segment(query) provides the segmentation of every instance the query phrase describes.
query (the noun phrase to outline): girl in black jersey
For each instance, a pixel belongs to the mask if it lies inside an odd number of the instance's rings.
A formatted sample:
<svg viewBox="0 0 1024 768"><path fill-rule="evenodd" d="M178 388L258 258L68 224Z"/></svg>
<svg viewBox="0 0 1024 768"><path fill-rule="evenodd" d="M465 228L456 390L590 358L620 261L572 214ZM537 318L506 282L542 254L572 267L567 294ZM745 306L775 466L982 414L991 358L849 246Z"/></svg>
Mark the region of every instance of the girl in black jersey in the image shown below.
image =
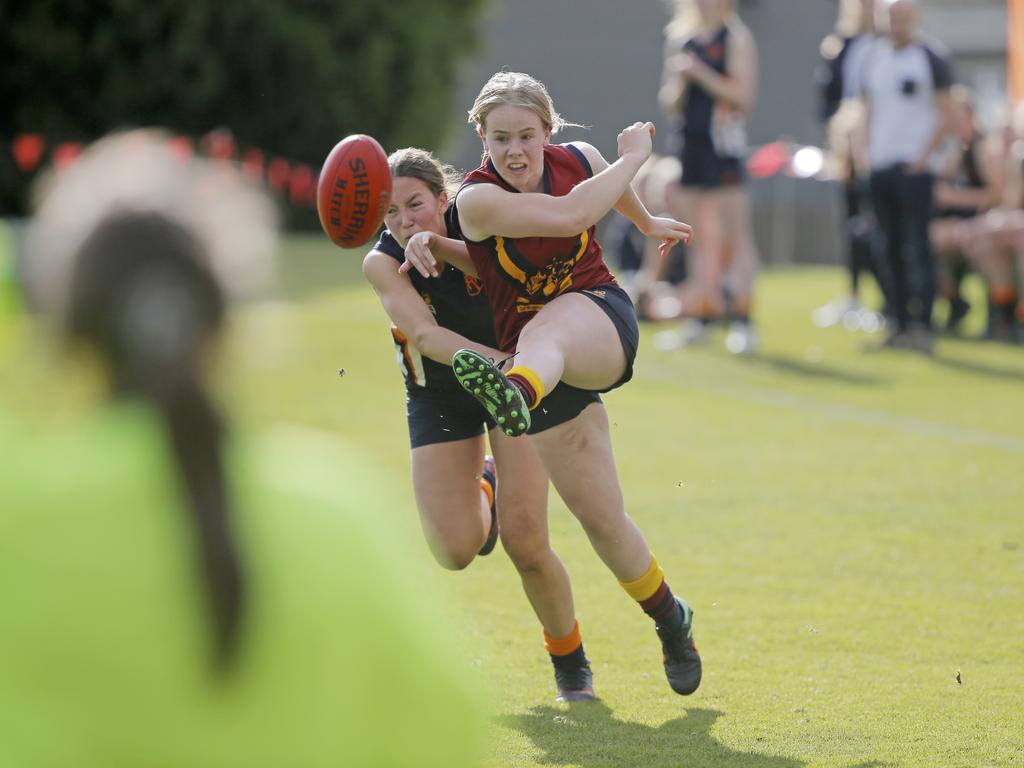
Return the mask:
<svg viewBox="0 0 1024 768"><path fill-rule="evenodd" d="M440 260L430 276L398 270L405 261L405 247L433 248L434 254L465 245L451 238L448 189L456 182L453 172L423 150L410 148L397 151L388 158L395 185L382 236L364 260L363 272L378 294L393 324L392 334L406 382L413 485L423 530L440 565L455 570L465 568L476 556L493 550L499 527L504 548L518 570L528 598L542 624L548 652L557 657L566 636L579 640L569 576L549 542L547 519L547 475L527 437L513 438L505 435L456 381L449 363L454 352L467 347L493 357L500 356L494 336L492 311L478 281ZM559 700L594 698L589 679L556 675ZM488 432L494 459L484 456L484 431ZM515 482L496 483L495 466Z"/></svg>
<svg viewBox="0 0 1024 768"><path fill-rule="evenodd" d="M753 285L759 259L751 228L749 196L744 184L743 159L746 152L745 122L755 99L758 75L757 52L752 34L736 15L732 0L680 0L675 18L667 27L666 51L659 100L667 113L681 117L682 176L673 198L673 213L679 219L689 221L700 234L691 247L692 264L688 264L688 295L685 311L690 317L676 342L684 344L706 340L709 323L724 316L723 281L726 271L731 273L730 290L732 323L725 343L729 351L747 355L756 350L757 338L750 324Z"/></svg>

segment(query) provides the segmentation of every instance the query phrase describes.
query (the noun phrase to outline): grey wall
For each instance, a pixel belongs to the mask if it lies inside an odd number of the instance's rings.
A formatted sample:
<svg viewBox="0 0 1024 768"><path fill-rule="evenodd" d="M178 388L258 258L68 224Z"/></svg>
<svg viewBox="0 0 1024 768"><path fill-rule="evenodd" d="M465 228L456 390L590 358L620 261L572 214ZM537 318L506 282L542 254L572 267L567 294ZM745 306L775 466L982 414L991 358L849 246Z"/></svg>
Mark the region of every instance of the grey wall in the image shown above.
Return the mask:
<svg viewBox="0 0 1024 768"><path fill-rule="evenodd" d="M441 152L444 159L466 170L477 166L480 155L480 141L465 120L466 112L487 77L503 67L527 72L545 82L560 113L570 121L590 126L590 130L568 129L555 140L586 140L598 147L606 156L616 156L615 136L623 126L637 120L654 120L660 127L669 128L658 112L656 95L661 66L662 30L669 17L667 6L659 0L639 0L627 3L614 0L492 0L492 10L484 22L481 56L463 74L456 97L449 143Z"/></svg>
<svg viewBox="0 0 1024 768"><path fill-rule="evenodd" d="M483 25L481 54L463 73L453 106L453 124L442 157L462 168L476 167L480 153L479 141L465 121L465 112L487 77L503 67L529 72L546 83L559 111L569 120L591 126L590 130L568 129L561 140L584 139L594 144L607 156L615 156L615 136L622 127L636 120L654 120L661 130L656 140L656 151L666 151L672 122L658 110L657 93L660 77L664 27L670 16L670 4L662 0L494 0ZM760 144L786 135L807 144L819 140L814 115L813 71L821 38L834 26L836 0L741 0L741 14L757 35L762 73L761 94L751 121L750 141Z"/></svg>
<svg viewBox="0 0 1024 768"><path fill-rule="evenodd" d="M783 137L804 144L820 144L824 139L816 117L817 106L814 79L814 72L819 59L819 43L834 28L837 11L836 0L749 0L739 4L741 16L752 31L757 41L761 74L759 98L750 122L749 135L752 144L763 144Z"/></svg>

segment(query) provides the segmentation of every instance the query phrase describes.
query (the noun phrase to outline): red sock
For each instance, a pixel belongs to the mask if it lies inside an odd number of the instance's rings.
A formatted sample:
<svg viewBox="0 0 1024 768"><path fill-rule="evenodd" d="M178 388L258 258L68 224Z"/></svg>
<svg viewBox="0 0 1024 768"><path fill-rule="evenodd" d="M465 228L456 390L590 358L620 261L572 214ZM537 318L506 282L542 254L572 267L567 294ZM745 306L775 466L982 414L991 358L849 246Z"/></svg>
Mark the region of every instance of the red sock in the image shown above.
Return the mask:
<svg viewBox="0 0 1024 768"><path fill-rule="evenodd" d="M518 374L512 373L507 375L508 380L520 391L528 408L532 409L537 399L536 392L530 383L522 376Z"/></svg>

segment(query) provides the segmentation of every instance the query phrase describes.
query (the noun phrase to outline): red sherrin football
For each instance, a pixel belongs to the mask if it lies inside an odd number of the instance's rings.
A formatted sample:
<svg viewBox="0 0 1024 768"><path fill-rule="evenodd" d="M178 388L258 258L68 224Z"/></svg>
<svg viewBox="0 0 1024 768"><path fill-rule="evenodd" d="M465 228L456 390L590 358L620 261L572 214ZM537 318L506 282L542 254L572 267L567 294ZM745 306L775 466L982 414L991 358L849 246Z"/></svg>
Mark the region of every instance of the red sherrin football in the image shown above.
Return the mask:
<svg viewBox="0 0 1024 768"><path fill-rule="evenodd" d="M347 137L338 143L328 155L321 170L317 190L317 206L321 225L332 242L344 248L354 248L365 244L377 234L389 206L392 189L392 180L385 151L378 141L368 135L356 134Z"/></svg>

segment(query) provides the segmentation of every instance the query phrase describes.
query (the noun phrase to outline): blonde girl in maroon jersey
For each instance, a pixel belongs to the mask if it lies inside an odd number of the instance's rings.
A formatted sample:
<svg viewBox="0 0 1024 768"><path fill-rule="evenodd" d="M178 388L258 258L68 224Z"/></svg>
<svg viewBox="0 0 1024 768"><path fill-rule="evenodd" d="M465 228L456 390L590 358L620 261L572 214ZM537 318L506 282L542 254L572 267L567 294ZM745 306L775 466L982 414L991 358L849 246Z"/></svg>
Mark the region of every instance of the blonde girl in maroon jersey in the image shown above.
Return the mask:
<svg viewBox="0 0 1024 768"><path fill-rule="evenodd" d="M499 346L516 364L505 372L480 353L462 349L452 359L456 376L509 434L529 433L554 486L583 527L594 548L625 589L655 621L662 644L666 674L673 689L684 695L697 690L701 675L700 658L693 643L690 607L671 592L640 530L626 513L612 453L608 417L598 393L620 386L631 377L638 336L635 311L603 261L593 225L613 207L631 219L646 236L662 241L663 250L691 236L690 226L672 219L651 216L629 186L633 177L652 151L653 124L636 122L618 136L619 159L610 165L595 147L585 143L551 144L551 135L564 125L542 83L524 73L498 72L484 85L469 114L483 142L485 158L481 167L469 173L455 200L456 218L470 258L463 266L480 277L493 308ZM407 249L407 259L425 275L436 268L428 249ZM582 652L566 655L565 664L587 665Z"/></svg>

